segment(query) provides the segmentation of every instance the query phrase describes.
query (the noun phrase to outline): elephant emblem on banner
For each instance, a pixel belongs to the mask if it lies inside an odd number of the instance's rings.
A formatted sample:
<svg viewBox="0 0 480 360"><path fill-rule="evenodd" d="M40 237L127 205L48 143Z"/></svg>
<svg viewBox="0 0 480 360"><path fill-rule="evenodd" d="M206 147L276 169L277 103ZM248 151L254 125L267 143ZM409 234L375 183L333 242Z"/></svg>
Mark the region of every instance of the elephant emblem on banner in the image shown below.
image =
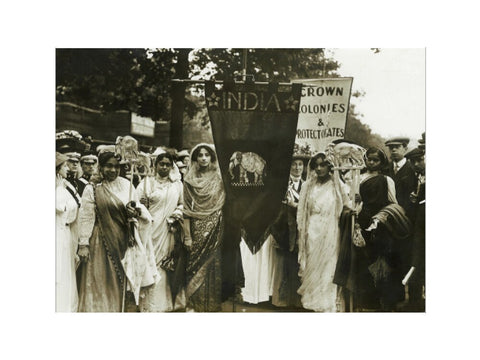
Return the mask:
<svg viewBox="0 0 480 360"><path fill-rule="evenodd" d="M229 173L231 177L231 184L234 186L259 186L264 185L264 179L266 175L266 162L262 157L255 153L251 152L245 152L235 151L230 158Z"/></svg>

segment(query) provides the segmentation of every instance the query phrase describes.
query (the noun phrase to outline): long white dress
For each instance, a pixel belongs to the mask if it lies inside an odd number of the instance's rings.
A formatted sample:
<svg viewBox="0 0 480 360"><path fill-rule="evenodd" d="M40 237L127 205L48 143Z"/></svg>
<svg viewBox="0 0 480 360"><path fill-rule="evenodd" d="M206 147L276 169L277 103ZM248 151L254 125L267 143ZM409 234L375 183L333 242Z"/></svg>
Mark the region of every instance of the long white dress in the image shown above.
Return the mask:
<svg viewBox="0 0 480 360"><path fill-rule="evenodd" d="M242 264L245 280L245 286L241 289L243 301L248 303L255 304L268 301L273 291L273 283L272 281L274 268L273 257L272 235L270 235L265 241L261 248L253 255L243 239L241 240L240 245Z"/></svg>
<svg viewBox="0 0 480 360"><path fill-rule="evenodd" d="M183 184L178 180L169 180L163 183L159 182L156 178L149 177L145 187L145 179L141 181L136 190L138 198L147 197L150 201L149 211L153 219L150 234L146 233L144 228L140 228L143 237L150 236L152 240L153 251L155 255L157 270L160 275L160 279L157 283L150 287L143 289L140 298L140 310L143 312L164 312L176 310L185 307L186 300L184 291L178 294L173 305L171 292L166 271L160 267L161 260L173 250L174 244L174 235L169 231L167 219L175 213L182 217L183 209Z"/></svg>
<svg viewBox="0 0 480 360"><path fill-rule="evenodd" d="M75 268L76 247L77 241L72 235L72 231L71 227L77 218L78 210L78 205L72 196L66 189L66 181L61 179L57 179L56 194L56 312L76 312L78 307L78 297L76 281Z"/></svg>
<svg viewBox="0 0 480 360"><path fill-rule="evenodd" d="M342 207L342 200L336 192L334 183L332 178L325 183L316 183L307 194L306 188L302 188L302 196L306 197L306 212L305 229L300 229L299 254L301 285L298 290L304 308L320 312L335 312L339 310L337 306L338 294L337 285L333 283L333 279L339 251L339 211Z"/></svg>

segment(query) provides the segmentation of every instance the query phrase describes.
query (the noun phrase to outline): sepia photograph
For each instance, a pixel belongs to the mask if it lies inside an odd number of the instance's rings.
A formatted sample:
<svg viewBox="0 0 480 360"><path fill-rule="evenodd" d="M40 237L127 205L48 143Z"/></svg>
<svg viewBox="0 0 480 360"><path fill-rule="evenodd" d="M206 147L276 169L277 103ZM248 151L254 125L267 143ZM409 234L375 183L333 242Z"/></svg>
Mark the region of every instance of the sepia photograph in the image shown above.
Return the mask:
<svg viewBox="0 0 480 360"><path fill-rule="evenodd" d="M55 52L56 250L56 312L425 312L425 207L426 201L425 48L57 48Z"/></svg>
<svg viewBox="0 0 480 360"><path fill-rule="evenodd" d="M474 358L477 353L475 325L478 321L476 276L477 272L475 162L477 138L475 113L479 55L474 44L478 26L475 8L465 1L430 4L410 1L394 4L373 1L221 2L86 1L79 3L33 1L2 3L2 82L4 231L2 253L2 358L95 359L193 358L198 359L388 359ZM55 185L49 169L55 151ZM430 187L426 190L427 156Z"/></svg>

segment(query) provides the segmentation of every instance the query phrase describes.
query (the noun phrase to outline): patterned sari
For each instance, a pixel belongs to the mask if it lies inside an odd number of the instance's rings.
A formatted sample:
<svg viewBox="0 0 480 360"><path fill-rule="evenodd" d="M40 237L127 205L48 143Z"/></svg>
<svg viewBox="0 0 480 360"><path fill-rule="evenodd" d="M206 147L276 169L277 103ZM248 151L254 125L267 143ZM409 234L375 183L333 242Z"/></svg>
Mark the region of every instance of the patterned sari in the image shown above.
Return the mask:
<svg viewBox="0 0 480 360"><path fill-rule="evenodd" d="M187 263L187 285L186 289L187 305L198 312L212 312L221 310L222 281L221 272L221 248L224 225L222 209L225 201L225 194L218 164L214 161L205 172L200 171L197 163L192 161L184 181L184 214L190 218L190 229L192 240L192 246L189 252ZM205 146L209 145L202 144L197 146Z"/></svg>

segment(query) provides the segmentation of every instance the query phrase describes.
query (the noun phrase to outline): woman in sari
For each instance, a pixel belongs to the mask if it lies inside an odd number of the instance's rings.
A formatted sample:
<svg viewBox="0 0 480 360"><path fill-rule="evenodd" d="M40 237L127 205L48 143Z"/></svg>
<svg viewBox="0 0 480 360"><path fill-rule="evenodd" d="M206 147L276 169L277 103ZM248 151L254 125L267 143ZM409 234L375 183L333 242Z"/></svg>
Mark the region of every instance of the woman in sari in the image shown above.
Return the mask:
<svg viewBox="0 0 480 360"><path fill-rule="evenodd" d="M159 282L143 290L140 300L140 310L143 312L163 312L177 310L185 307L185 297L184 292L176 296L174 305L167 273L161 266L163 261L170 255L174 249L175 241L171 226L175 221L179 221L183 215L183 184L181 183L179 174L174 172L174 161L171 154L164 152L157 156L154 164L155 170L155 177L145 177L140 183L136 191L141 203L147 206L152 218L151 237L157 270L160 274L160 278Z"/></svg>
<svg viewBox="0 0 480 360"><path fill-rule="evenodd" d="M337 173L331 174L332 165L326 160L325 154L319 153L312 157L309 163L306 183L301 189L297 215L297 220L299 233L298 246L299 275L301 279L301 285L297 292L301 295L301 301L304 308L319 312L332 312L343 311L343 300L338 286L333 281L339 249L340 239L339 219L343 206L349 206L348 191L346 186L340 180Z"/></svg>
<svg viewBox="0 0 480 360"><path fill-rule="evenodd" d="M129 202L130 194L130 182L124 178L119 177L120 167L120 156L112 152L104 152L99 155L99 169L103 178L101 183L97 185L87 185L84 191L79 217L80 227L80 234L78 255L84 263L82 271L79 301L79 312L119 312L124 311L127 286L127 280L137 302L140 285L149 285L154 282L145 276L156 277L152 272L144 246L140 241L135 225L137 221L151 222L151 218L145 207L139 203L135 193L133 191L133 202Z"/></svg>
<svg viewBox="0 0 480 360"><path fill-rule="evenodd" d="M357 263L355 271L356 277L356 286L355 302L357 309L382 310L387 311L394 310L396 303L404 299L404 289L402 283L402 247L406 244L410 226L402 208L397 204L394 181L384 174L388 163L387 157L381 149L372 147L366 151L366 172L361 175L359 195L356 201L360 203L360 209L357 219L365 243L364 247L355 247Z"/></svg>
<svg viewBox="0 0 480 360"><path fill-rule="evenodd" d="M222 210L225 200L225 194L220 172L213 147L207 144L198 144L191 152L191 161L184 179L184 213L185 245L190 249L187 264L187 286L186 290L187 302L187 310L199 312L221 311L222 284L221 271L221 248L223 232L223 215Z"/></svg>
<svg viewBox="0 0 480 360"><path fill-rule="evenodd" d="M69 169L67 163L68 157L57 152L56 155L56 312L76 312L78 305L78 299L75 270L76 260L76 232L72 229L72 225L77 218L78 210L80 203L80 199L74 188L66 180L67 174Z"/></svg>

